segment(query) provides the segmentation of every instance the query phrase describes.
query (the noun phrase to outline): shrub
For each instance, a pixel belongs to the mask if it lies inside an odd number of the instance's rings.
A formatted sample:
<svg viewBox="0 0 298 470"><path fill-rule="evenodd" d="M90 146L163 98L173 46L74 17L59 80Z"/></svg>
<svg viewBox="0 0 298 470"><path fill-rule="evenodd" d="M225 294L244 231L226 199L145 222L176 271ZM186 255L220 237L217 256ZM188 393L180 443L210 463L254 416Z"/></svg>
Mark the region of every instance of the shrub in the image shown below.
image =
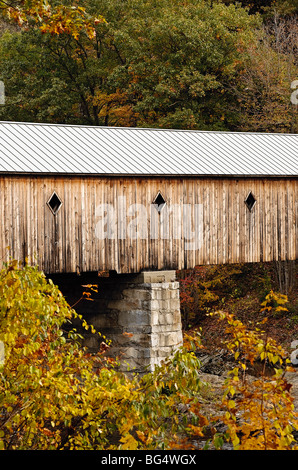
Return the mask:
<svg viewBox="0 0 298 470"><path fill-rule="evenodd" d="M105 343L97 354L90 354L80 344L80 337L75 330L65 327L77 317L82 321L83 326L97 334L92 326L87 324L68 304L57 287L40 272L37 267L23 266L12 260L0 273L0 449L23 450L71 450L84 449L97 450L116 449L131 450L193 448L192 441L204 437L204 430L208 425L215 446L219 447L222 440L201 412L200 399L203 384L200 372L200 363L194 352L201 347L200 331L192 337L185 335L185 344L151 373L129 377L116 369L113 362L104 357ZM233 336L228 345L239 362L228 377L223 401L226 411L223 419L228 428L228 436L236 449L282 449L295 448L293 430L298 428L292 400L282 366L284 359L284 351L269 338L261 339L259 331L250 331L231 315L219 314L228 324L228 332ZM247 380L246 371L248 362L252 363L258 358L275 366L275 376L268 378L263 374L253 382ZM240 413L241 423L237 420Z"/></svg>
<svg viewBox="0 0 298 470"><path fill-rule="evenodd" d="M63 326L77 315L69 306L56 286L34 267L26 266L22 268L14 261L0 272L0 339L5 347L4 363L0 371L0 447L7 449L103 449L109 445L109 436L117 429L120 443L126 443L130 434L131 422L138 422L138 416L132 404L136 394L132 383L123 375L116 372L104 358L102 352L92 356L79 345L79 337L74 330L64 333ZM89 328L87 324L83 321L85 327Z"/></svg>
<svg viewBox="0 0 298 470"><path fill-rule="evenodd" d="M171 447L176 432L183 432L187 435L187 426L191 423L198 424L197 401L201 383L198 372L199 362L189 346L181 349L151 374L129 378L118 370L104 355L105 346L96 354L89 354L80 344L80 337L75 330L65 326L78 316L86 329L91 328L67 303L58 288L39 271L37 267L27 266L22 267L14 260L0 272L0 342L5 348L4 360L0 366L0 449L42 450L51 449L91 449L95 450L110 449L149 449ZM178 420L177 409L182 402L196 408L196 412L190 412L190 418L182 422Z"/></svg>
<svg viewBox="0 0 298 470"><path fill-rule="evenodd" d="M291 384L286 381L285 372L293 370L289 366L289 360L284 349L259 328L250 331L241 321L236 319L233 315L222 312L218 312L219 319L227 321L227 332L230 336L227 346L229 350L233 352L237 364L234 369L230 371L226 381L223 399L223 405L226 410L223 419L228 428L227 436L237 450L298 450L294 436L294 431L298 429L298 415L294 410L294 400L290 393ZM257 377L248 376L247 372L248 366L254 366L258 361L262 365ZM267 374L268 364L273 370L273 374Z"/></svg>

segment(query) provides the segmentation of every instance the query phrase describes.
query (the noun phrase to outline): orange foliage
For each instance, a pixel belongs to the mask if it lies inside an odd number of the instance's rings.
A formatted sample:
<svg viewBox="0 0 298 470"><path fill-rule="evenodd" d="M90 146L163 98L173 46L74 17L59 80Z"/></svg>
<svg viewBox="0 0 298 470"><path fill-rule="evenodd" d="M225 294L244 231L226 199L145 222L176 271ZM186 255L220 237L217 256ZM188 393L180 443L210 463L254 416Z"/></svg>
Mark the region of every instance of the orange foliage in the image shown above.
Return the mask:
<svg viewBox="0 0 298 470"><path fill-rule="evenodd" d="M82 31L91 39L96 35L95 26L100 23L105 21L102 16L94 18L86 14L85 8L78 6L68 6L62 5L52 6L50 3L39 0L31 1L22 0L14 3L8 2L0 2L3 14L13 21L17 22L19 26L26 28L32 22L39 27L42 32L54 35L65 34L69 34L77 39Z"/></svg>

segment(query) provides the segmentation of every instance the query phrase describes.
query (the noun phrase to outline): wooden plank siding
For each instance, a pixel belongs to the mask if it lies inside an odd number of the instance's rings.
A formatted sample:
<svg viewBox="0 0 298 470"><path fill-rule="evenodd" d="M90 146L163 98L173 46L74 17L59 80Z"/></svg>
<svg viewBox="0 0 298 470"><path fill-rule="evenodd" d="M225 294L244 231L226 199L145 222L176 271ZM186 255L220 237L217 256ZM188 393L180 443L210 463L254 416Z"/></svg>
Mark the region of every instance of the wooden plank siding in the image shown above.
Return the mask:
<svg viewBox="0 0 298 470"><path fill-rule="evenodd" d="M122 273L148 270L192 268L196 265L253 262L292 259L297 259L298 241L298 228L297 178L215 178L147 177L59 176L1 175L0 180L0 212L1 230L0 257L4 262L10 258L23 260L27 257L47 273L62 272L80 272L112 270ZM99 233L101 216L100 208L104 203L112 207L109 238ZM55 190L63 204L55 216L48 207L47 202ZM159 191L167 204L159 215L152 203ZM256 199L256 204L250 213L244 201L251 190ZM169 224L163 224L168 216ZM176 208L175 216L170 212ZM192 234L196 227L196 238ZM137 232L136 221L140 222Z"/></svg>

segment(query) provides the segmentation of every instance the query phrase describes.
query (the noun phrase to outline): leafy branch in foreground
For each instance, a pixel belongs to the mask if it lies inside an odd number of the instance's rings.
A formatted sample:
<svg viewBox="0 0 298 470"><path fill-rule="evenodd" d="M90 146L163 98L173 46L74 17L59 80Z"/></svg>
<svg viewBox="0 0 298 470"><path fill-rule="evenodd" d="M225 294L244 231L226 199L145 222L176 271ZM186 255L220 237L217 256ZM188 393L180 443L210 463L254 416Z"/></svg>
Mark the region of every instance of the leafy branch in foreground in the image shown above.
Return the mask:
<svg viewBox="0 0 298 470"><path fill-rule="evenodd" d="M80 344L80 338L73 329L66 334L64 326L78 315L69 306L56 286L34 267L29 266L21 267L14 260L0 272L0 339L5 347L4 362L0 368L0 449L103 449L109 446L109 435L117 429L120 440L130 436L127 415L131 421L138 422L139 418L132 405L136 393L131 382L122 374L117 373L101 353L90 355ZM89 327L83 320L83 327Z"/></svg>
<svg viewBox="0 0 298 470"><path fill-rule="evenodd" d="M58 288L35 267L27 265L23 267L16 261L11 261L0 273L0 340L5 348L4 360L0 366L0 449L47 450L56 449L69 450L140 449L171 448L176 440L176 433L182 433L187 437L189 433L187 428L191 425L200 426L198 408L198 397L202 383L199 376L199 362L189 346L178 351L152 374L148 374L141 378L137 376L130 378L119 372L112 362L105 358L102 351L92 355L80 345L80 335L73 329L67 332L65 327L78 315L67 303ZM186 420L179 421L179 408L182 404L189 405L192 409ZM81 316L83 328L94 330ZM93 289L93 285L86 285L85 289Z"/></svg>
<svg viewBox="0 0 298 470"><path fill-rule="evenodd" d="M228 427L227 435L236 450L298 450L293 433L298 427L298 415L294 410L293 398L290 393L291 385L286 381L285 373L292 370L289 364L286 353L281 346L277 345L275 341L267 336L261 329L250 330L240 321L236 319L233 315L218 311L215 315L227 322L226 332L231 335L231 339L227 342L228 349L233 352L238 365L230 372L226 381L223 402L226 412L222 419ZM253 377L247 374L248 367L256 364L261 361L261 370L257 377ZM272 374L268 374L268 365L273 370Z"/></svg>
<svg viewBox="0 0 298 470"><path fill-rule="evenodd" d="M184 345L152 372L144 375L123 375L104 355L104 349L90 355L80 344L80 337L74 329L67 331L66 325L79 315L67 303L58 288L33 266L23 266L13 260L0 271L0 344L5 346L0 351L0 449L23 450L97 450L193 449L199 442L205 448L207 427L215 448L220 448L221 438L216 432L214 420L211 425L201 406L206 387L200 372L200 362L195 353L201 346L199 331L192 337L185 335ZM292 430L298 428L293 402L285 376L287 369L284 350L260 331L250 331L231 315L220 313L219 317L228 323L227 331L232 335L228 345L238 363L229 375L223 400L226 413L222 419L227 426L229 438L236 449L296 449ZM264 365L273 364L275 375L268 377L263 370L258 378L247 375L248 367L260 359ZM83 327L97 333L83 318L79 317ZM94 289L93 285L85 285L84 289Z"/></svg>

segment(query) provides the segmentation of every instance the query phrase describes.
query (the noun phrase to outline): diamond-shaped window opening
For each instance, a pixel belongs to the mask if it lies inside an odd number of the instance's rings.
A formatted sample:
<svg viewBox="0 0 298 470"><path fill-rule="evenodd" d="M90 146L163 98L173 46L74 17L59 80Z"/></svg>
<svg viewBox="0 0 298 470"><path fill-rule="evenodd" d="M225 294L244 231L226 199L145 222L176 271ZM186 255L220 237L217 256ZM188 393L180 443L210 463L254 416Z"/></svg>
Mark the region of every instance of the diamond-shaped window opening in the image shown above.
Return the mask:
<svg viewBox="0 0 298 470"><path fill-rule="evenodd" d="M256 203L256 199L251 191L250 191L248 195L245 200L245 204L246 204L249 210L249 211L253 211L252 210Z"/></svg>
<svg viewBox="0 0 298 470"><path fill-rule="evenodd" d="M153 203L155 207L159 214L161 212L166 203L165 199L164 198L160 192L158 192L158 193L155 198L154 197Z"/></svg>
<svg viewBox="0 0 298 470"><path fill-rule="evenodd" d="M48 206L54 215L56 215L61 207L62 206L62 202L56 192L54 191L47 203Z"/></svg>

